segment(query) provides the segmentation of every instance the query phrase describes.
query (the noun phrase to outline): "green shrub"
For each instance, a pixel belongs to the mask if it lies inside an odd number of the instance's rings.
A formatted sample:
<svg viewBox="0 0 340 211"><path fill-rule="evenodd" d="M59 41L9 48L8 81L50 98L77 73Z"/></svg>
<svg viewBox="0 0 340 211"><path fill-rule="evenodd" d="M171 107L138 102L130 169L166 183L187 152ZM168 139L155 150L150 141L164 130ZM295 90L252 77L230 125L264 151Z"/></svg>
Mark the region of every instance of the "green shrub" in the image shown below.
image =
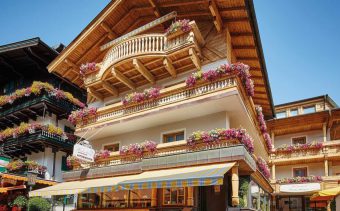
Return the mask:
<svg viewBox="0 0 340 211"><path fill-rule="evenodd" d="M22 208L26 207L27 203L27 198L24 196L19 196L13 201L12 206L22 207L20 208Z"/></svg>
<svg viewBox="0 0 340 211"><path fill-rule="evenodd" d="M30 211L49 211L51 208L50 202L43 198L38 197L34 197L29 199L28 206Z"/></svg>

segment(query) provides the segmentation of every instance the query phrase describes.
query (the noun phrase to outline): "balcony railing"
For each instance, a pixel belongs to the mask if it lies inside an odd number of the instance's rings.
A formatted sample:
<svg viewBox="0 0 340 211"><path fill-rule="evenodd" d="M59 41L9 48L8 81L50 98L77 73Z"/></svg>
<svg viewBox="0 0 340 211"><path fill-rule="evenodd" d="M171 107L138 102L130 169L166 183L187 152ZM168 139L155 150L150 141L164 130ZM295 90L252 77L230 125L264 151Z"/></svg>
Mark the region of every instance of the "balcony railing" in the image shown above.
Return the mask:
<svg viewBox="0 0 340 211"><path fill-rule="evenodd" d="M199 49L198 45L204 42L202 37L194 21L189 24L193 27L190 31L181 33L175 33L170 40L166 34L144 34L135 36L122 41L117 43L108 51L101 64L99 72L92 73L86 76L84 82L86 84L90 84L101 79L102 76L107 69L111 67L115 64L119 62L133 57L137 57L145 55L152 56L161 56L165 57L173 52L175 52L181 49L184 49L190 46Z"/></svg>
<svg viewBox="0 0 340 211"><path fill-rule="evenodd" d="M121 103L117 103L109 106L104 107L98 110L96 117L88 119L87 121L83 121L80 125L77 125L77 127L85 126L89 125L93 123L99 123L129 115L143 111L160 107L172 104L205 95L211 93L227 89L238 86L242 87L241 83L236 76L231 76L213 82L207 83L203 83L194 87L187 87L185 83L180 84L172 87L161 90L161 95L157 99L147 102L140 104L134 104L125 106Z"/></svg>
<svg viewBox="0 0 340 211"><path fill-rule="evenodd" d="M17 137L18 138L12 138L12 137L4 140L2 145L5 153L7 153L10 155L14 152L28 151L31 150L31 151L38 150L37 148L34 148L36 144L41 145L44 147L46 146L50 146L59 148L63 149L67 151L71 151L73 147L73 146L77 140L77 137L73 135L69 134L67 139L59 135L53 134L43 130L38 130L38 131Z"/></svg>
<svg viewBox="0 0 340 211"><path fill-rule="evenodd" d="M242 161L239 163L252 171L256 171L256 165L255 160L242 144L241 145L238 140L224 141L216 145L208 146L202 143L194 148L188 147L186 141L179 141L170 143L160 144L158 146L155 154L144 154L142 159L129 155L120 155L119 152L112 152L109 158L101 159L91 164L73 165L73 171L66 172L62 175L64 179L73 179L82 175L84 176L82 172L83 170L88 170L86 177L98 177L106 175L113 175L131 173L137 173L143 170L149 170L163 168L170 168L220 162Z"/></svg>
<svg viewBox="0 0 340 211"><path fill-rule="evenodd" d="M0 118L1 118L14 113L30 107L37 104L45 102L54 107L58 108L58 110L62 110L62 113L69 113L74 110L79 109L79 107L68 101L63 99L58 99L54 96L52 96L45 92L42 93L44 94L38 95L33 95L19 99L18 99L12 104L3 106L0 110Z"/></svg>
<svg viewBox="0 0 340 211"><path fill-rule="evenodd" d="M338 140L333 140L331 141L323 142L323 144L322 148L316 149L317 148L299 150L291 152L284 152L276 151L274 150L271 154L271 161L274 163L283 163L281 164L295 162L297 161L310 162L320 161L326 158L331 160L336 158L340 156L340 141Z"/></svg>

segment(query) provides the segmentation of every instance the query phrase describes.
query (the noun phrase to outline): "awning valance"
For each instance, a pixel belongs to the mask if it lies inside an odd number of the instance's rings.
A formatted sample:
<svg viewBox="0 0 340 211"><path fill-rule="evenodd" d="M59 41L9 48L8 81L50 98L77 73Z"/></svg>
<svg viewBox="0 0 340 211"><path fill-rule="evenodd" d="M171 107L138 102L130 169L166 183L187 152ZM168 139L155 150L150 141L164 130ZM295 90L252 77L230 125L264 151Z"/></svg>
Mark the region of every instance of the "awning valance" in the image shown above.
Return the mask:
<svg viewBox="0 0 340 211"><path fill-rule="evenodd" d="M22 181L28 181L28 178L27 177L10 174L2 173L0 175L2 178L15 180ZM38 179L37 178L36 183L40 184L49 185L53 185L57 184L57 182L48 180Z"/></svg>
<svg viewBox="0 0 340 211"><path fill-rule="evenodd" d="M311 201L325 201L333 199L335 196L340 195L340 187L336 187L334 188L326 189L318 192L312 195L311 197Z"/></svg>
<svg viewBox="0 0 340 211"><path fill-rule="evenodd" d="M222 185L223 183L224 174L233 167L236 163L226 163L224 164L219 164L204 166L200 166L180 168L153 171L149 171L136 175L122 176L80 181L66 182L58 184L54 186L33 191L29 193L30 197L35 196L40 196L63 195L83 193L90 193L109 192L121 190L144 189L156 188L177 187L203 186L218 185Z"/></svg>
<svg viewBox="0 0 340 211"><path fill-rule="evenodd" d="M6 187L0 188L0 193L7 193L9 191L22 189L26 189L26 186L24 185L18 185L20 186L16 186Z"/></svg>

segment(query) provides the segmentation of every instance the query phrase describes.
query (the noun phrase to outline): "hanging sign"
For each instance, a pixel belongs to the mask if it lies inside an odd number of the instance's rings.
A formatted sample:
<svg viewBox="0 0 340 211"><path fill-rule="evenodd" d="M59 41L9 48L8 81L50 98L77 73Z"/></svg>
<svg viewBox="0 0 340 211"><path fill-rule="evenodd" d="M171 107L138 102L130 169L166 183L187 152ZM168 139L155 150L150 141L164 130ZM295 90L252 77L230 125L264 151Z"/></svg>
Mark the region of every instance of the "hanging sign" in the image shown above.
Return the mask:
<svg viewBox="0 0 340 211"><path fill-rule="evenodd" d="M177 15L176 11L174 11L157 19L147 24L132 31L123 35L123 36L117 38L101 46L100 49L102 51L106 49L123 40L141 33L150 29L160 24L172 19L176 17Z"/></svg>
<svg viewBox="0 0 340 211"><path fill-rule="evenodd" d="M280 192L295 193L299 193L308 192L317 191L321 189L320 183L307 183L303 184L290 184L280 185Z"/></svg>
<svg viewBox="0 0 340 211"><path fill-rule="evenodd" d="M92 145L79 143L74 145L73 154L73 156L77 158L82 161L89 162L94 162L95 151L94 148L93 150L91 146Z"/></svg>

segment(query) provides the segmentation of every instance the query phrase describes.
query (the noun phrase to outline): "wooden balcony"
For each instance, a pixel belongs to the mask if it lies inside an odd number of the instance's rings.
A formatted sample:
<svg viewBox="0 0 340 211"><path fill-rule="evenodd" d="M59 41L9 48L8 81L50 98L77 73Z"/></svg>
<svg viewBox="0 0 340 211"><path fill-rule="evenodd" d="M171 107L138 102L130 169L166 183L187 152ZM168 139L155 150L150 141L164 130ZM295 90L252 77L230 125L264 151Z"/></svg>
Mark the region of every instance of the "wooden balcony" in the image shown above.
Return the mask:
<svg viewBox="0 0 340 211"><path fill-rule="evenodd" d="M120 93L149 83L153 84L157 81L169 77L174 77L178 74L196 68L201 69L201 47L205 42L195 22L193 20L190 24L192 28L187 32L177 32L171 35L167 35L162 33L150 34L143 34L134 36L116 43L109 49L100 64L100 69L96 72L85 75L84 82L92 99L103 100L103 98L111 96L116 96Z"/></svg>
<svg viewBox="0 0 340 211"><path fill-rule="evenodd" d="M166 168L172 168L223 162L239 162L239 171L245 173L252 173L256 171L256 163L254 158L238 140L232 141L223 141L219 144L211 146L207 146L202 143L194 149L190 148L185 141L179 141L170 143L158 144L156 154L144 154L142 159L130 155L122 156L117 152L112 152L109 158L101 159L95 163L78 165L74 166L73 171L65 172L63 174L63 180L72 180L86 177L90 178L128 174L140 173L146 170L152 170Z"/></svg>
<svg viewBox="0 0 340 211"><path fill-rule="evenodd" d="M322 180L323 181L317 182L314 183L320 183L320 190L321 190L338 187L339 186L340 176L340 175L333 175L329 176L321 176ZM270 182L272 185L275 191L275 194L293 194L291 193L286 193L280 192L280 186L283 185L287 185L285 184L280 184L276 183L276 180L271 180ZM300 193L294 193L297 195L302 194ZM312 194L313 192L309 192L309 194ZM300 183L303 184L309 184L307 183ZM315 192L317 191L313 191Z"/></svg>
<svg viewBox="0 0 340 211"><path fill-rule="evenodd" d="M44 110L50 111L54 113L59 115L59 118L66 118L71 111L79 109L79 107L66 100L60 99L55 98L57 97L52 96L45 92L42 92L42 94L37 96L33 95L16 100L13 104L9 104L4 106L0 108L0 129L4 129L8 127L12 127L15 125L19 125L22 121L35 120L39 116L43 116Z"/></svg>
<svg viewBox="0 0 340 211"><path fill-rule="evenodd" d="M271 154L271 163L277 165L287 165L294 164L320 162L326 160L324 159L331 160L340 160L340 140L335 140L331 141L323 142L323 147L320 149L314 149L302 150L291 152L279 152L273 151Z"/></svg>
<svg viewBox="0 0 340 211"><path fill-rule="evenodd" d="M157 99L139 104L133 104L124 106L121 102L106 106L98 109L96 116L88 119L84 121L77 125L77 132L82 132L90 128L95 127L100 128L104 124L107 126L111 124L112 122L116 122L123 118L126 118L132 115L135 119L138 115L142 116L149 112L149 113L156 110L159 111L163 108L167 108L168 109L173 106L179 106L179 104L183 104L190 101L190 102L201 99L215 93L219 93L221 92L226 93L235 89L239 88L241 93L245 91L244 90L242 83L237 76L228 76L230 77L222 78L213 82L203 83L199 84L194 87L187 87L185 83L182 83L171 87L165 88L160 91L160 95Z"/></svg>
<svg viewBox="0 0 340 211"><path fill-rule="evenodd" d="M68 139L63 139L61 136L53 134L43 130L39 130L33 133L24 135L17 138L9 138L4 140L1 146L2 146L5 154L16 157L24 156L25 154L29 154L33 152L36 153L43 151L47 147L51 147L66 152L71 153L74 145L77 140L76 136L67 133Z"/></svg>

